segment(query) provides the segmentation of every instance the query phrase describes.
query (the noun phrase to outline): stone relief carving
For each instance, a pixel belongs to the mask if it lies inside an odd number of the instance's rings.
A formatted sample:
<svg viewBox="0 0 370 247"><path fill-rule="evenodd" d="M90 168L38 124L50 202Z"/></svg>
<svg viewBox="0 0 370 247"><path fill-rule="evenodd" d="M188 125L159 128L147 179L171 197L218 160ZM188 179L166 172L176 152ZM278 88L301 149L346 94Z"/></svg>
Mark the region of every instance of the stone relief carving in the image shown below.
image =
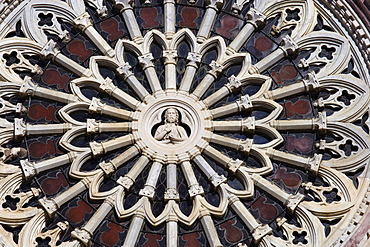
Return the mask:
<svg viewBox="0 0 370 247"><path fill-rule="evenodd" d="M174 144L185 141L188 137L187 133L183 127L179 125L179 113L177 109L175 108L169 108L165 110L164 117L164 124L159 126L156 131L154 137L156 140L160 141L165 144L170 143Z"/></svg>
<svg viewBox="0 0 370 247"><path fill-rule="evenodd" d="M354 55L349 42L340 32L316 31L318 10L314 0L255 0L247 13L244 25L234 39L228 43L220 36L213 34L213 25L226 1L218 0L205 1L206 10L198 31L176 27L176 2L169 0L163 2L165 19L163 32L155 29L142 33L136 20L132 0L116 0L112 3L119 9L130 37L109 44L96 29L95 21L86 10L86 4L104 18L110 13L105 1L85 1L31 0L20 3L0 24L0 100L1 104L0 139L0 201L0 225L0 243L6 246L37 246L37 240L51 239L50 244L56 246L64 231L71 237L57 246L90 246L100 224L114 211L119 220L131 219L125 239L121 239L120 246L132 247L138 242L144 223L156 227L165 225L166 246L178 246L179 224L189 226L200 223L209 246L223 246L213 219L231 212L239 219L254 245L264 247L296 246L341 246L338 240L355 214L367 207L369 182L368 173L370 138L357 124L369 111L369 88L363 78L344 73L351 59L360 59ZM49 221L56 218L61 208L83 192L87 192L89 199L99 201L99 207L86 222L70 231L68 222L60 222L52 229L44 230ZM30 57L39 57L76 75L69 85L69 92L63 92L44 87L29 76L21 76L20 73L43 74L42 68L31 62ZM81 65L64 54L63 47L57 46L72 37L65 28L63 21L80 31L101 53L92 55L87 63ZM21 186L47 173L68 166L69 176L77 182L56 195L42 194L37 186L25 191L19 191ZM27 122L23 97L29 99L51 99L63 105L57 112L62 122L45 124ZM251 54L240 51L252 36L273 18L278 18L270 34L281 40L275 43L276 49L252 64ZM24 149L18 146L24 137L60 135L58 143L63 150L62 154L39 160L32 160ZM266 224L253 215L245 202L256 197L256 190L267 195L283 208L288 216L297 220L293 225L284 214ZM303 52L309 53L297 60L297 68L312 71L290 85L277 87L267 72L280 61L293 60ZM309 156L281 151L284 141L283 132L315 133L319 141L316 152ZM322 185L301 181L299 190L292 193L270 181L276 171L276 164L296 169L315 179L324 181ZM301 119L286 119L282 100L303 95L317 96L313 117ZM183 174L192 206L191 213L184 213L180 206L181 198L177 176L179 172ZM163 197L164 209L158 214L153 214L153 201L158 192L157 185L164 168L166 177ZM190 45L183 76L178 86L176 63L180 59L178 51L183 40ZM155 42L162 50L164 65L164 84L157 75L151 47ZM199 83L193 85L198 68L202 66L202 60L212 48L218 51ZM126 207L125 201L146 167L149 171L133 205ZM107 140L91 140L84 146L75 144L77 139L88 134L92 136L112 133L123 134ZM216 206L206 199L210 189L202 187L194 166L220 198ZM214 90L210 90L227 70L235 65L242 67ZM237 0L231 7L235 14L243 13L250 1ZM8 227L22 227L18 242L6 237ZM102 74L101 68L112 71L132 92ZM7 37L19 22L25 37ZM140 66L149 88L143 85L135 74L136 66ZM100 189L106 179L114 179L116 184L105 192ZM338 221L327 236L322 222ZM118 171L132 160L134 164L125 173L115 177ZM134 67L124 53L131 53L139 61ZM97 97L87 97L83 92L92 88L98 92ZM349 177L363 169L356 186ZM123 108L106 101L100 93L124 106ZM83 167L97 160L99 164L90 171ZM250 86L258 87L254 93L246 93L242 90ZM91 118L85 119L76 117L76 112L83 112ZM280 238L273 233L273 224L281 233ZM257 142L254 136L264 136L264 143ZM231 150L239 156L235 157L221 149ZM358 198L364 198L363 209L357 202ZM337 196L332 200L325 195L332 192ZM163 112L165 118L158 121L155 117ZM249 114L254 111L264 112L263 116ZM241 186L230 183L230 179L237 179ZM7 204L12 200L18 201L13 208ZM97 120L97 115L101 115L110 121ZM20 97L17 105L11 97ZM191 134L187 133L184 126L190 127ZM49 39L53 34L60 40ZM221 102L230 96L233 100ZM36 204L28 205L34 199Z"/></svg>

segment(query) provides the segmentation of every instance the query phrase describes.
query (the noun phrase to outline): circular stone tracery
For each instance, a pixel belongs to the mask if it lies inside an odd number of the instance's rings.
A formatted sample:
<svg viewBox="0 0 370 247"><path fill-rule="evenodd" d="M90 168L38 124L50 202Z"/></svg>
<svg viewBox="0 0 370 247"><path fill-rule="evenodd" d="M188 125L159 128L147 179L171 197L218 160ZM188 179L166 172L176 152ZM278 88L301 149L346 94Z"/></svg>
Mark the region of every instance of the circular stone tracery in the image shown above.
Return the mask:
<svg viewBox="0 0 370 247"><path fill-rule="evenodd" d="M0 241L5 246L35 246L40 244L67 247L98 245L131 247L137 245L183 246L187 245L261 247L301 246L314 247L345 245L347 229L353 229L368 206L370 142L366 129L370 98L367 73L357 73L355 69L363 64L348 39L334 31L337 25L330 22L332 16L324 11L318 12L319 1L308 0L202 1L151 1L142 2L123 0L110 2L87 0L47 1L32 0L22 2L0 25L0 97L4 103L0 113L0 143L4 155L0 162ZM62 76L58 71L63 68L75 75L65 87L37 76L43 63L35 58L48 61L44 68ZM42 106L51 100L58 102L53 108L60 118L49 117L46 111L31 111L25 117L22 105ZM49 145L49 141L54 142L60 150L37 156L31 145ZM9 237L9 227L21 227L17 241ZM116 27L128 36L111 40ZM27 159L19 146L26 147L29 153ZM46 186L62 180L61 186ZM107 25L105 17L117 26ZM40 19L32 23L30 16ZM70 44L66 37L74 37ZM112 5L120 9L116 13Z"/></svg>
<svg viewBox="0 0 370 247"><path fill-rule="evenodd" d="M145 103L142 103L140 107L136 111L132 120L132 132L138 145L142 147L144 151L152 155L159 154L171 157L170 160L177 160L179 155L180 155L184 158L189 156L189 151L194 152L194 148L200 147L207 137L208 132L211 128L210 113L201 102L186 94L172 90L167 90L156 94L145 99ZM163 119L165 111L170 108L174 108L179 112L181 123L187 126L190 130L190 134L186 140L174 143L165 143L160 140L156 140L153 135L153 131L161 124L163 124Z"/></svg>

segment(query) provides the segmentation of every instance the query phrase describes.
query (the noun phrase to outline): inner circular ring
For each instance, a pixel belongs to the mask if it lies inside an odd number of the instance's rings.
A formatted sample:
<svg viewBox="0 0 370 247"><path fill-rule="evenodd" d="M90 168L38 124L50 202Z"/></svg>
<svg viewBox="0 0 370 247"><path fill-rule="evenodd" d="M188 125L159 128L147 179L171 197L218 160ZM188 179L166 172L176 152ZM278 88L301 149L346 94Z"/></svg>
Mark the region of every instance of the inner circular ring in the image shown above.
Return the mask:
<svg viewBox="0 0 370 247"><path fill-rule="evenodd" d="M162 95L157 98L153 98L146 103L141 109L137 111L138 115L137 119L133 119L133 133L144 144L145 148L149 148L153 153L161 153L169 155L176 155L180 153L183 153L194 147L204 135L205 125L205 114L200 104L196 101L188 96L177 94L172 95Z"/></svg>

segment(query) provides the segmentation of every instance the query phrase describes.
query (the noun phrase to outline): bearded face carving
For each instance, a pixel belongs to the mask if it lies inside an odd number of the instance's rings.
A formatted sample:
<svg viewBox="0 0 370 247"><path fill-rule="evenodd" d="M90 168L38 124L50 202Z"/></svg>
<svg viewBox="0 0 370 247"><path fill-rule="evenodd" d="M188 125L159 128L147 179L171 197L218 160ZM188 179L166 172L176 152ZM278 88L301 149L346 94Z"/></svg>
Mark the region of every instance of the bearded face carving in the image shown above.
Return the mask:
<svg viewBox="0 0 370 247"><path fill-rule="evenodd" d="M187 139L188 137L187 133L183 127L179 125L178 120L179 122L179 115L178 111L174 108L168 108L165 112L165 119L164 124L159 126L155 133L154 138L159 141L163 143L171 143L175 144L183 141Z"/></svg>

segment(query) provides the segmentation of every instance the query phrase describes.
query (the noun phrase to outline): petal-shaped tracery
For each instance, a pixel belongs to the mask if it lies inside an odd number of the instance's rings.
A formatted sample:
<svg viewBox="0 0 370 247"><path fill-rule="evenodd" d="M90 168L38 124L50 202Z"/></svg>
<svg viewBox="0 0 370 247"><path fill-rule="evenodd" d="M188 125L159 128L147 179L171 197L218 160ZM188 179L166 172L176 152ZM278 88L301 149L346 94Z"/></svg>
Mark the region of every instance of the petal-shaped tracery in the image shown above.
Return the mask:
<svg viewBox="0 0 370 247"><path fill-rule="evenodd" d="M321 4L327 3L320 0L208 0L188 1L88 0L30 0L17 2L0 16L0 245L9 246L174 246L235 246L270 247L293 246L344 246L348 242L347 229L353 229L368 208L369 164L369 79L364 60L349 37Z"/></svg>

